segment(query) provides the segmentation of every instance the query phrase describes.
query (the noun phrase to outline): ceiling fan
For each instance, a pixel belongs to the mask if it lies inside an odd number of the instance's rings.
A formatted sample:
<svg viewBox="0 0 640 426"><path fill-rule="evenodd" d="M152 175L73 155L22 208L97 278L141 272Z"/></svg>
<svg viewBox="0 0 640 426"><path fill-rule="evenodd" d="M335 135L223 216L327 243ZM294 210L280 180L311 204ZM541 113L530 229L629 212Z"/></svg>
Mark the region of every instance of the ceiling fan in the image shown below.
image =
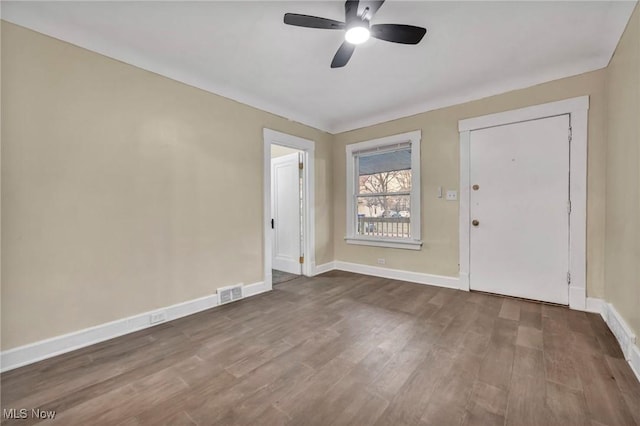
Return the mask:
<svg viewBox="0 0 640 426"><path fill-rule="evenodd" d="M386 0L374 0L365 2L366 6L359 12L359 0L347 0L345 4L345 22L325 18L292 13L287 13L283 16L285 24L303 27L321 29L345 30L345 40L336 53L331 63L331 68L344 67L352 56L356 46L368 40L370 36L382 40L396 43L416 45L421 41L427 30L421 27L399 24L380 24L370 25L371 19Z"/></svg>

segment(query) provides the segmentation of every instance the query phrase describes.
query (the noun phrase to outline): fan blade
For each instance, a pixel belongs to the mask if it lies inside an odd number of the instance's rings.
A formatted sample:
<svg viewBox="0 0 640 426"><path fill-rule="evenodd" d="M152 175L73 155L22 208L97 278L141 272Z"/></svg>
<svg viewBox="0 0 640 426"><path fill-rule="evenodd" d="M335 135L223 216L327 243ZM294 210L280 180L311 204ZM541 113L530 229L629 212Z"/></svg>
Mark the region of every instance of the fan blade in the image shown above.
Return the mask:
<svg viewBox="0 0 640 426"><path fill-rule="evenodd" d="M418 44L426 33L428 31L424 28L415 26L398 24L377 24L370 27L371 36L386 41L404 44Z"/></svg>
<svg viewBox="0 0 640 426"><path fill-rule="evenodd" d="M384 4L385 0L370 0L365 2L367 10L366 14L363 14L362 18L370 21L376 13L380 7Z"/></svg>
<svg viewBox="0 0 640 426"><path fill-rule="evenodd" d="M333 59L331 64L331 68L335 68L344 67L347 63L351 57L355 49L355 45L344 41L336 53Z"/></svg>
<svg viewBox="0 0 640 426"><path fill-rule="evenodd" d="M347 0L345 3L345 20L346 22L350 22L352 20L357 18L358 7L359 5L359 0Z"/></svg>
<svg viewBox="0 0 640 426"><path fill-rule="evenodd" d="M341 22L325 18L291 13L286 13L284 16L284 23L290 25L310 28L325 29L344 29L345 25L343 22Z"/></svg>

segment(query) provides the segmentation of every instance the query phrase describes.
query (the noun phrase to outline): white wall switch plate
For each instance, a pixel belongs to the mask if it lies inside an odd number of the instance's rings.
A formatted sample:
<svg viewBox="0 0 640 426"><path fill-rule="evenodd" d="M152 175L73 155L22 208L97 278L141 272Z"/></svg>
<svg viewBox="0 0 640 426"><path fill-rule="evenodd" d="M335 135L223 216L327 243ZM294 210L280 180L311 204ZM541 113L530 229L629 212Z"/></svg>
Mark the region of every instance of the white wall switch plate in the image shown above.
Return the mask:
<svg viewBox="0 0 640 426"><path fill-rule="evenodd" d="M452 201L457 200L457 191L455 190L447 190L446 196L446 200Z"/></svg>

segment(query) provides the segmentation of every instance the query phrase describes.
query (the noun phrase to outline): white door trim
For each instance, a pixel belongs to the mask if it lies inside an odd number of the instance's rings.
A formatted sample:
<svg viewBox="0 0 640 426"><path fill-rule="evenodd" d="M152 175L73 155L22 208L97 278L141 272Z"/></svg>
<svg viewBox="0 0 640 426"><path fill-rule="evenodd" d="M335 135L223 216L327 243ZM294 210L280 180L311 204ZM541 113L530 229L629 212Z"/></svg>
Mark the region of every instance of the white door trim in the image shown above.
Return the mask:
<svg viewBox="0 0 640 426"><path fill-rule="evenodd" d="M315 142L310 140L264 128L263 133L263 234L264 244L263 248L264 282L268 289L272 290L272 252L271 213L271 145L274 144L300 150L304 152L304 163L303 178L304 182L303 191L303 202L304 240L303 249L305 258L302 267L302 273L306 276L313 276L314 272L315 258L315 193L314 161Z"/></svg>
<svg viewBox="0 0 640 426"><path fill-rule="evenodd" d="M459 222L459 263L460 289L468 291L470 287L469 269L470 265L470 190L470 132L474 130L566 114L570 114L570 123L572 134L570 160L570 184L571 212L569 246L569 269L571 280L569 287L569 306L573 309L584 310L586 306L586 210L587 188L587 135L589 100L588 95L565 100L527 107L515 110L466 119L459 121L460 143L460 199Z"/></svg>

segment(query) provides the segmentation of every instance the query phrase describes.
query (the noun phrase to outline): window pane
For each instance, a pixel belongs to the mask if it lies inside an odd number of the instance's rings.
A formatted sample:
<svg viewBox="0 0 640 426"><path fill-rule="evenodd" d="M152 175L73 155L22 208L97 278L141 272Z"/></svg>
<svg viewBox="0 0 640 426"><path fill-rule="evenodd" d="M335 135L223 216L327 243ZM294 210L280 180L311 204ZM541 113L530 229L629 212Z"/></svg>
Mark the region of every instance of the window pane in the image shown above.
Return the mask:
<svg viewBox="0 0 640 426"><path fill-rule="evenodd" d="M409 193L411 190L411 170L404 170L400 171L385 172L369 175L359 175L359 194L375 194L398 193Z"/></svg>
<svg viewBox="0 0 640 426"><path fill-rule="evenodd" d="M359 196L356 198L357 202L357 220L356 231L358 235L383 237L410 238L410 195L371 196Z"/></svg>
<svg viewBox="0 0 640 426"><path fill-rule="evenodd" d="M411 149L396 150L398 151L385 152L377 154L369 154L357 157L359 174L359 183L358 194L376 194L387 193L410 192L411 188Z"/></svg>

